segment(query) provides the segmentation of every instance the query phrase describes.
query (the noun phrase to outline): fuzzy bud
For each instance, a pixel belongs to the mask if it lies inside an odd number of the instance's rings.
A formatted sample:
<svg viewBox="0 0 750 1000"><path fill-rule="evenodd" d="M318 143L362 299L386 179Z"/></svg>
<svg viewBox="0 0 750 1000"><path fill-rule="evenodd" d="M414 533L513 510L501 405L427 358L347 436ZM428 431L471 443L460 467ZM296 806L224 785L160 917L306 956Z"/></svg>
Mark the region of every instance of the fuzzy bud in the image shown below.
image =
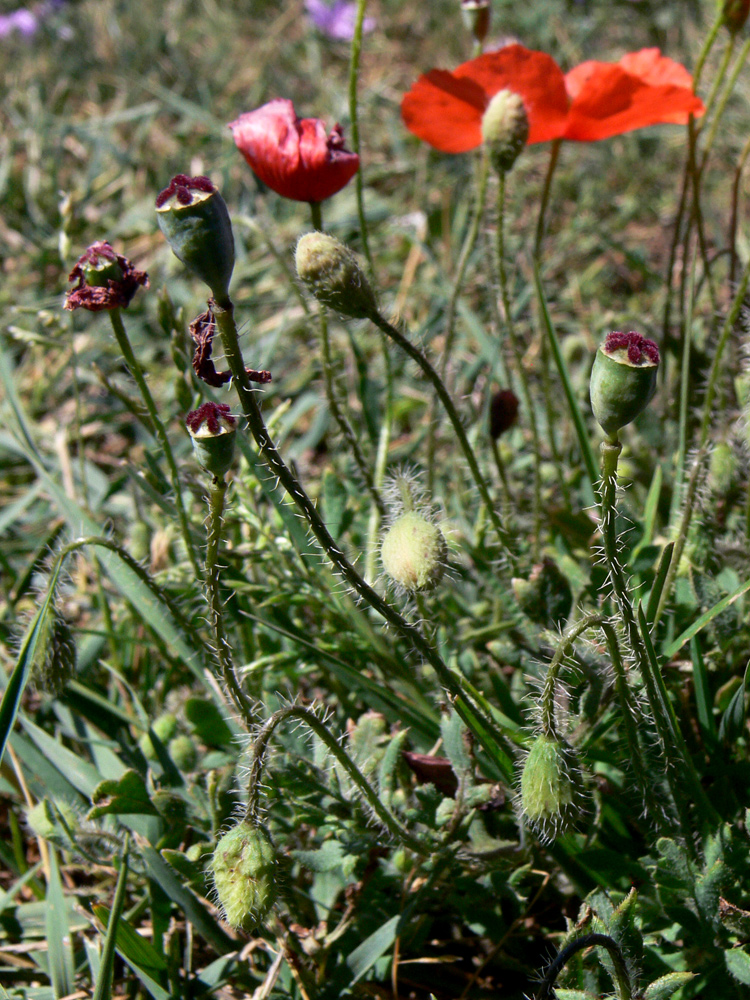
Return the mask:
<svg viewBox="0 0 750 1000"><path fill-rule="evenodd" d="M170 741L175 734L177 727L177 718L171 713L162 713L151 725L150 729L160 742L165 745ZM146 758L153 761L157 760L158 755L149 731L146 731L139 740L139 747Z"/></svg>
<svg viewBox="0 0 750 1000"><path fill-rule="evenodd" d="M590 396L594 416L608 436L615 438L619 429L631 422L643 411L654 395L656 388L656 375L659 362L659 352L656 344L635 332L614 332L609 334L596 353L590 381Z"/></svg>
<svg viewBox="0 0 750 1000"><path fill-rule="evenodd" d="M69 625L59 612L53 610L46 617L37 639L32 668L32 678L37 687L51 695L59 695L74 675L76 666L76 650L74 637Z"/></svg>
<svg viewBox="0 0 750 1000"><path fill-rule="evenodd" d="M527 141L529 133L529 122L522 98L512 91L506 89L500 91L492 97L482 118L481 128L483 140L488 150L493 167L499 173L505 173L511 169Z"/></svg>
<svg viewBox="0 0 750 1000"><path fill-rule="evenodd" d="M197 461L205 470L217 478L223 477L233 464L237 421L231 414L229 405L206 402L196 410L189 413L186 419L186 425L191 436Z"/></svg>
<svg viewBox="0 0 750 1000"><path fill-rule="evenodd" d="M206 176L190 177L181 174L175 176L167 187L156 198L156 208L158 225L176 256L198 277L208 285L218 302L226 299L234 265L234 240L228 209L218 190Z"/></svg>
<svg viewBox="0 0 750 1000"><path fill-rule="evenodd" d="M274 904L277 894L277 887L274 877L276 862L276 852L270 837L265 829L244 819L219 840L209 866L217 896L227 922L234 928L250 931L264 918Z"/></svg>
<svg viewBox="0 0 750 1000"><path fill-rule="evenodd" d="M179 735L171 739L168 745L168 753L171 758L180 771L185 772L191 771L195 768L197 760L197 749L195 744L189 736L185 735Z"/></svg>
<svg viewBox="0 0 750 1000"><path fill-rule="evenodd" d="M381 548L381 559L387 575L400 587L409 592L429 591L438 584L444 572L447 553L447 546L440 528L417 511L407 511L397 518L386 533Z"/></svg>
<svg viewBox="0 0 750 1000"><path fill-rule="evenodd" d="M354 318L366 318L378 311L375 296L356 255L342 243L329 235L316 231L303 235L297 243L295 258L297 275L319 301L339 313Z"/></svg>
<svg viewBox="0 0 750 1000"><path fill-rule="evenodd" d="M568 744L551 735L541 734L534 741L524 765L521 778L521 805L528 823L542 839L551 840L569 827L579 813L581 805L581 781L575 753Z"/></svg>

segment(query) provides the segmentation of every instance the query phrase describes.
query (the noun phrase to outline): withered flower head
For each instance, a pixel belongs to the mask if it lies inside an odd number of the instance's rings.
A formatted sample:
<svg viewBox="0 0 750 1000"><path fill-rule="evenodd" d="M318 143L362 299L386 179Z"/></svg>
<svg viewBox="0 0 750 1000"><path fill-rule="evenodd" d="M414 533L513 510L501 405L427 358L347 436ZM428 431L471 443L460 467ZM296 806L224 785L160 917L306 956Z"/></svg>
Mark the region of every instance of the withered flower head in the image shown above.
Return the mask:
<svg viewBox="0 0 750 1000"><path fill-rule="evenodd" d="M86 249L69 274L69 281L77 281L75 287L67 293L64 307L68 310L83 308L93 312L127 307L139 286L149 287L149 280L146 272L136 270L129 260L116 252L106 241L97 241Z"/></svg>

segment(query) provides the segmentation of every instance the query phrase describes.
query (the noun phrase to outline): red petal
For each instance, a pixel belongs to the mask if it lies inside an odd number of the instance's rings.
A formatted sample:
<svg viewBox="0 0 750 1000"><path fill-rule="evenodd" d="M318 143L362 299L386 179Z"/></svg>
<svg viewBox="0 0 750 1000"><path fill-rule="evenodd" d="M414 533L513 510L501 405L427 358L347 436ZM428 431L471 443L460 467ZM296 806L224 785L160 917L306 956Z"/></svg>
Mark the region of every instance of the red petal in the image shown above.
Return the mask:
<svg viewBox="0 0 750 1000"><path fill-rule="evenodd" d="M452 153L464 152L481 145L481 118L491 97L503 89L512 90L523 99L529 119L530 128L529 143L548 141L563 134L568 101L563 74L552 58L544 53L531 51L519 45L512 45L462 64L453 73L435 69L421 77L403 99L401 108L403 119L408 129L435 148Z"/></svg>
<svg viewBox="0 0 750 1000"><path fill-rule="evenodd" d="M692 90L693 85L692 76L685 67L666 56L662 56L658 48L647 48L637 52L625 54L619 61L619 65L629 73L652 85L672 85Z"/></svg>

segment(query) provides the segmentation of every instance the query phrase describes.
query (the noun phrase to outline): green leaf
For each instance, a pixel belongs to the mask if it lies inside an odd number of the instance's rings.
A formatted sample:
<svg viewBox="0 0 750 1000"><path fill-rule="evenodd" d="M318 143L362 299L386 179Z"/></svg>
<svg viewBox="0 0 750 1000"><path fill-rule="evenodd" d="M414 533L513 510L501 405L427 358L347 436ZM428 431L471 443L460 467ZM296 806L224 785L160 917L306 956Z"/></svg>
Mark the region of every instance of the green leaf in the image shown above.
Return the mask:
<svg viewBox="0 0 750 1000"><path fill-rule="evenodd" d="M139 774L133 770L127 770L119 780L107 780L100 783L93 792L91 799L94 805L88 815L88 819L96 819L106 815L135 814L156 815L157 811L151 801L145 783Z"/></svg>
<svg viewBox="0 0 750 1000"><path fill-rule="evenodd" d="M168 968L167 961L153 946L149 941L138 933L127 920L121 916L116 922L116 950L130 962L152 975L158 976ZM106 906L95 904L92 908L97 918L104 927L109 927L110 911Z"/></svg>
<svg viewBox="0 0 750 1000"><path fill-rule="evenodd" d="M46 935L48 947L49 972L56 999L67 996L74 991L75 976L70 931L67 916L67 910L63 892L55 848L49 847L49 879L47 887Z"/></svg>
<svg viewBox="0 0 750 1000"><path fill-rule="evenodd" d="M677 989L689 982L696 976L691 972L671 972L653 981L646 989L643 995L643 1000L668 1000Z"/></svg>
<svg viewBox="0 0 750 1000"><path fill-rule="evenodd" d="M646 618L650 625L653 625L656 613L666 580L670 566L674 549L674 542L669 542L664 548L660 558L656 574L649 597L646 609Z"/></svg>
<svg viewBox="0 0 750 1000"><path fill-rule="evenodd" d="M114 896L112 909L107 922L107 930L95 988L92 1000L110 1000L113 967L116 944L117 928L123 912L125 900L128 864L129 839L127 835L120 863L120 870Z"/></svg>
<svg viewBox="0 0 750 1000"><path fill-rule="evenodd" d="M555 986L554 995L560 1000L599 1000L599 994L595 994L588 991L575 989L566 989Z"/></svg>
<svg viewBox="0 0 750 1000"><path fill-rule="evenodd" d="M202 741L210 746L222 747L232 744L234 733L215 704L205 699L195 697L187 700L184 706L185 716L193 731Z"/></svg>
<svg viewBox="0 0 750 1000"><path fill-rule="evenodd" d="M750 662L745 671L743 682L734 694L727 708L722 716L719 727L719 738L722 743L734 743L744 730L746 713L745 700L745 693L750 690Z"/></svg>
<svg viewBox="0 0 750 1000"><path fill-rule="evenodd" d="M724 951L724 956L727 968L731 975L742 984L750 985L750 955L742 949L732 949Z"/></svg>
<svg viewBox="0 0 750 1000"><path fill-rule="evenodd" d="M328 872L340 870L346 853L342 843L332 839L324 842L318 850L292 850L290 854L312 872Z"/></svg>
<svg viewBox="0 0 750 1000"><path fill-rule="evenodd" d="M385 954L395 941L403 915L395 915L374 932L347 957L346 963L352 975L354 984L363 977L376 961Z"/></svg>
<svg viewBox="0 0 750 1000"><path fill-rule="evenodd" d="M693 678L698 721L704 738L709 746L715 746L717 738L717 730L713 711L708 674L697 637L693 637L690 641L690 648L693 667Z"/></svg>
<svg viewBox="0 0 750 1000"><path fill-rule="evenodd" d="M670 660L679 650L718 615L750 589L750 580L745 582L730 594L723 598L716 604L702 615L663 650L663 655Z"/></svg>
<svg viewBox="0 0 750 1000"><path fill-rule="evenodd" d="M441 731L445 752L458 779L469 773L472 767L472 761L466 745L465 738L468 734L467 730L455 710L443 715L441 719Z"/></svg>

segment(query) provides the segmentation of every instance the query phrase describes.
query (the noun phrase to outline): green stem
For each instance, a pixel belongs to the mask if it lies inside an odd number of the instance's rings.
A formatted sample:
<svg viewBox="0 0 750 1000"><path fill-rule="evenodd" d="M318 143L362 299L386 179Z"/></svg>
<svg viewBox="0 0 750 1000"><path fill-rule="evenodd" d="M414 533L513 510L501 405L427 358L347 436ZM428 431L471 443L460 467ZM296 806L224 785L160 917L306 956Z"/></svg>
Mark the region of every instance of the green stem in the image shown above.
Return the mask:
<svg viewBox="0 0 750 1000"><path fill-rule="evenodd" d="M411 344L401 331L391 324L376 310L370 316L371 321L385 333L411 358L415 361L432 384L441 402L452 425L472 474L474 481L490 517L501 545L512 568L515 560L511 548L511 537L496 510L486 482L483 476L452 399L439 375L422 352Z"/></svg>
<svg viewBox="0 0 750 1000"><path fill-rule="evenodd" d="M226 357L243 412L262 459L301 511L316 539L338 573L378 614L401 634L433 668L441 684L455 698L460 699L462 694L449 669L436 649L425 638L418 627L406 619L382 598L359 574L330 534L315 505L281 457L269 434L246 373L234 319L232 302L228 298L221 303L214 302L212 306ZM488 730L494 730L494 723L486 719Z"/></svg>
<svg viewBox="0 0 750 1000"><path fill-rule="evenodd" d="M541 246L545 233L546 217L552 182L558 161L562 140L558 139L553 141L551 145L550 156L543 186L536 229L533 256L535 261L539 260L541 252Z"/></svg>
<svg viewBox="0 0 750 1000"><path fill-rule="evenodd" d="M362 42L366 0L358 0L351 49L349 76L349 107L351 126L352 150L360 156L360 143L357 94L360 58ZM371 273L373 272L373 264L369 246L367 222L364 209L363 190L364 186L362 162L360 157L360 165L355 178L357 205L363 251Z"/></svg>
<svg viewBox="0 0 750 1000"><path fill-rule="evenodd" d="M232 702L246 724L250 727L255 725L256 721L250 705L238 682L233 663L231 650L224 625L224 610L220 587L220 576L218 560L223 524L223 517L227 487L227 483L223 476L213 478L209 494L209 515L205 569L209 604L216 645L216 653L221 676Z"/></svg>
<svg viewBox="0 0 750 1000"><path fill-rule="evenodd" d="M133 352L119 309L111 309L109 313L114 333L125 361L140 391L153 425L154 432L161 446L169 468L173 491L184 543L197 580L201 575L200 569L193 545L188 518L183 502L178 471L173 452L164 426L161 420L140 366Z"/></svg>
<svg viewBox="0 0 750 1000"><path fill-rule="evenodd" d="M567 962L579 951L595 946L606 948L612 960L614 972L614 982L617 990L618 1000L633 1000L633 992L626 961L618 944L610 936L598 933L590 933L575 939L560 951L548 968L541 984L535 995L534 1000L550 1000L555 996L554 983Z"/></svg>
<svg viewBox="0 0 750 1000"><path fill-rule="evenodd" d="M750 52L750 39L748 39L741 49L726 85L713 119L710 128L703 151L703 155L700 166L699 183L703 175L715 139L719 124L722 118L729 99L733 92L738 77ZM734 42L734 35L727 50L727 59L731 54ZM726 70L723 63L722 70Z"/></svg>
<svg viewBox="0 0 750 1000"><path fill-rule="evenodd" d="M739 157L734 177L732 189L731 211L730 234L729 232L730 254L729 283L730 288L734 285L737 266L737 255L736 242L738 222L738 214L740 189L742 174L750 152L750 136L746 142Z"/></svg>
<svg viewBox="0 0 750 1000"><path fill-rule="evenodd" d="M693 92L697 93L698 85L708 56L723 25L723 13L720 7L717 15L705 40L697 60L693 75Z"/></svg>
<svg viewBox="0 0 750 1000"><path fill-rule="evenodd" d="M541 495L541 445L535 407L532 400L528 377L524 367L522 353L516 333L512 315L505 262L504 217L505 203L505 172L500 172L499 177L496 232L496 265L505 316L505 321L514 358L520 381L533 441L534 463L533 534L533 558L537 559L540 545L542 508Z"/></svg>
<svg viewBox="0 0 750 1000"><path fill-rule="evenodd" d="M249 772L248 799L244 819L254 823L259 822L261 785L263 767L269 742L277 727L286 720L292 718L300 719L326 746L337 762L347 773L369 806L386 829L401 843L419 856L424 857L430 854L434 846L431 841L413 836L392 814L384 805L365 777L340 744L314 712L299 705L292 705L276 711L262 726L254 742Z"/></svg>

